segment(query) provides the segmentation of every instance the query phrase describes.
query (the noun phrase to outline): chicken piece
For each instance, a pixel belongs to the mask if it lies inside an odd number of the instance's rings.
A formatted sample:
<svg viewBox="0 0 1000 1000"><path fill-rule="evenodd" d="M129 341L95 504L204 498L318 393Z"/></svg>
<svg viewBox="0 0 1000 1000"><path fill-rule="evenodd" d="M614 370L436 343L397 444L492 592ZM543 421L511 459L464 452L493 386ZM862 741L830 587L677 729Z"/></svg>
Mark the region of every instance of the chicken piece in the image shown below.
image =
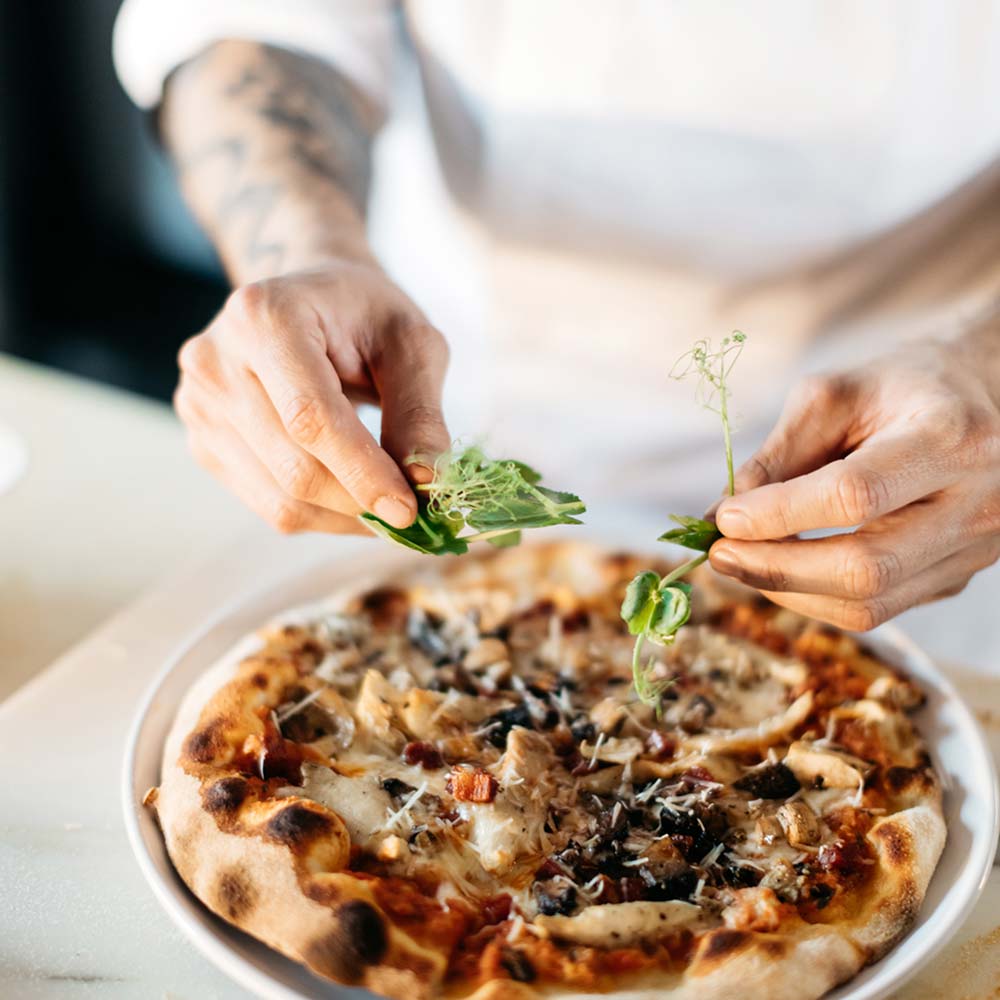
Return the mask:
<svg viewBox="0 0 1000 1000"><path fill-rule="evenodd" d="M419 740L436 740L462 733L472 724L478 724L490 710L490 704L485 700L453 691L446 694L418 688L414 688L401 696L398 713L402 725L413 738Z"/></svg>
<svg viewBox="0 0 1000 1000"><path fill-rule="evenodd" d="M687 872L690 867L677 847L669 838L665 836L651 842L648 846L643 849L643 855L647 860L645 865L658 881L670 879Z"/></svg>
<svg viewBox="0 0 1000 1000"><path fill-rule="evenodd" d="M817 844L821 837L821 828L819 819L806 802L799 800L781 805L776 814L789 844L794 847L811 846Z"/></svg>
<svg viewBox="0 0 1000 1000"><path fill-rule="evenodd" d="M783 762L801 784L805 787L838 788L857 788L862 780L865 765L856 758L842 752L826 748L817 748L807 741L795 741L790 745Z"/></svg>
<svg viewBox="0 0 1000 1000"><path fill-rule="evenodd" d="M522 782L536 784L542 776L549 774L554 760L554 753L547 739L540 733L521 727L515 727L508 733L506 749L497 767L497 774L502 785L506 786L514 782Z"/></svg>
<svg viewBox="0 0 1000 1000"><path fill-rule="evenodd" d="M626 716L625 708L618 698L608 696L597 702L590 711L590 718L599 730L609 735L614 733Z"/></svg>
<svg viewBox="0 0 1000 1000"><path fill-rule="evenodd" d="M406 738L397 725L398 721L394 705L401 694L390 685L384 676L376 670L369 669L364 676L355 707L355 716L359 732L397 751L405 744Z"/></svg>

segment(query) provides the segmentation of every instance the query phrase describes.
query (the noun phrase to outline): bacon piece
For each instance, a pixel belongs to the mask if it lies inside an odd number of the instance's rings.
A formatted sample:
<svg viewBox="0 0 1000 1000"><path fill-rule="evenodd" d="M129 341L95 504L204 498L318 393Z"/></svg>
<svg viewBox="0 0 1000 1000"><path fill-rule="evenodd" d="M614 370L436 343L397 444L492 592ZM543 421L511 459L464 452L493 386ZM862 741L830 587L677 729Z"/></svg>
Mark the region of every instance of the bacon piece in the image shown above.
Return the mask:
<svg viewBox="0 0 1000 1000"><path fill-rule="evenodd" d="M498 783L494 777L486 772L478 769L455 769L450 773L446 783L446 790L457 800L478 803L488 803L493 801L498 790Z"/></svg>
<svg viewBox="0 0 1000 1000"><path fill-rule="evenodd" d="M408 765L418 765L427 770L437 769L443 766L443 760L439 751L432 743L424 741L414 741L406 744L403 751L403 760Z"/></svg>

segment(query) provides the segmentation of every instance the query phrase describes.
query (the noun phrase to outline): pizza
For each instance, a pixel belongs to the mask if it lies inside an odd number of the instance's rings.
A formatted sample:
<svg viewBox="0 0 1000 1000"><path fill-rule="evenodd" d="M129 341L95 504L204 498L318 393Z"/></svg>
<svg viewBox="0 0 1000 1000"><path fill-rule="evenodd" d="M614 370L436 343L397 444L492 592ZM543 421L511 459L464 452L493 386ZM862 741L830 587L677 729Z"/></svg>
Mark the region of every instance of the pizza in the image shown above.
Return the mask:
<svg viewBox="0 0 1000 1000"><path fill-rule="evenodd" d="M945 841L940 783L909 715L924 699L914 682L868 652L855 638L776 607L705 572L697 581L692 617L672 645L656 651L655 674L668 683L656 708L638 701L631 684L632 640L618 614L626 583L649 559L584 545L551 543L405 567L388 579L366 580L264 628L204 675L186 696L166 744L160 786L149 793L175 867L192 892L220 917L325 978L395 998L672 997L818 997L891 949L914 920Z"/></svg>

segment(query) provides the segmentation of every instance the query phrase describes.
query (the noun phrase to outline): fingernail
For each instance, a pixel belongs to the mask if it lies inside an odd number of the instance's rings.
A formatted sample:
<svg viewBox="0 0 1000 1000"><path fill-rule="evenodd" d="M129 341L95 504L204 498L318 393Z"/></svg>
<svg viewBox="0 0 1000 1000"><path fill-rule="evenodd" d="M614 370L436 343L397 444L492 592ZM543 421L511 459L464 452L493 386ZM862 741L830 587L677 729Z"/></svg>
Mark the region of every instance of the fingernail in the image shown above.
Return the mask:
<svg viewBox="0 0 1000 1000"><path fill-rule="evenodd" d="M434 476L434 472L433 468L427 465L419 463L410 463L407 468L414 483L421 484L430 483Z"/></svg>
<svg viewBox="0 0 1000 1000"><path fill-rule="evenodd" d="M745 537L750 534L751 524L748 515L741 508L723 507L716 515L716 525L723 534L735 537Z"/></svg>
<svg viewBox="0 0 1000 1000"><path fill-rule="evenodd" d="M711 552L710 561L714 569L727 576L738 576L742 568L740 561L732 550L725 546L717 544Z"/></svg>
<svg viewBox="0 0 1000 1000"><path fill-rule="evenodd" d="M395 527L401 528L407 526L413 521L414 512L412 507L396 496L386 495L377 499L373 506L373 512L382 520Z"/></svg>

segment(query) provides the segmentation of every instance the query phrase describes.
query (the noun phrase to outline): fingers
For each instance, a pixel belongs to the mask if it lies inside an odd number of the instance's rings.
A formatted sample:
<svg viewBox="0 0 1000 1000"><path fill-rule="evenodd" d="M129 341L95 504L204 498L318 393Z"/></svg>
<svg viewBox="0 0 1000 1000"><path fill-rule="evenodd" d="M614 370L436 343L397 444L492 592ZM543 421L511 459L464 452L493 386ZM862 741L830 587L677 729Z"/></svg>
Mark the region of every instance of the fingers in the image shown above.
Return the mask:
<svg viewBox="0 0 1000 1000"><path fill-rule="evenodd" d="M966 544L977 535L969 509L962 509L952 496L943 496L915 504L875 521L853 533L820 538L754 542L723 539L712 547L709 559L716 570L760 590L805 593L860 599L877 597Z"/></svg>
<svg viewBox="0 0 1000 1000"><path fill-rule="evenodd" d="M372 363L372 374L381 400L382 412L382 446L409 473L415 482L428 482L432 475L433 459L448 449L451 439L445 423L441 407L442 390L448 363L448 349L445 339L431 326L419 326L403 330L379 351ZM414 456L426 457L426 463L407 463Z"/></svg>
<svg viewBox="0 0 1000 1000"><path fill-rule="evenodd" d="M864 599L856 599L808 594L765 591L765 595L775 603L794 611L852 631L867 631L912 607L961 592L974 574L994 564L1000 557L1000 537L994 536L972 544L905 580L881 595Z"/></svg>
<svg viewBox="0 0 1000 1000"><path fill-rule="evenodd" d="M768 484L723 501L716 514L716 523L723 534L730 538L756 540L780 538L810 530L861 525L940 490L954 482L957 472L956 465L920 445L919 436L899 433L872 437L847 457L830 463L815 471L784 482Z"/></svg>
<svg viewBox="0 0 1000 1000"><path fill-rule="evenodd" d="M244 331L239 341L249 368L259 380L290 440L335 475L345 490L362 509L371 511L395 527L406 527L416 516L416 500L398 465L372 438L346 397L334 367L327 356L323 336L316 329L316 317L284 300L270 298L266 285L245 287L237 306Z"/></svg>
<svg viewBox="0 0 1000 1000"><path fill-rule="evenodd" d="M284 492L294 499L356 517L363 509L325 466L289 438L272 404L255 375L246 373L231 416L234 427Z"/></svg>
<svg viewBox="0 0 1000 1000"><path fill-rule="evenodd" d="M200 464L264 520L283 533L295 533L309 531L348 534L370 534L357 518L294 499L282 491L263 465L233 428L224 424L211 424L203 420L204 414L196 415L190 397L179 392L177 398L179 411L183 411L185 422L193 421L198 430L191 433L191 450Z"/></svg>

